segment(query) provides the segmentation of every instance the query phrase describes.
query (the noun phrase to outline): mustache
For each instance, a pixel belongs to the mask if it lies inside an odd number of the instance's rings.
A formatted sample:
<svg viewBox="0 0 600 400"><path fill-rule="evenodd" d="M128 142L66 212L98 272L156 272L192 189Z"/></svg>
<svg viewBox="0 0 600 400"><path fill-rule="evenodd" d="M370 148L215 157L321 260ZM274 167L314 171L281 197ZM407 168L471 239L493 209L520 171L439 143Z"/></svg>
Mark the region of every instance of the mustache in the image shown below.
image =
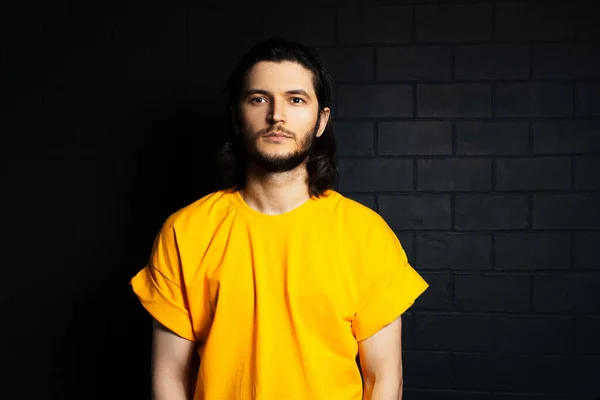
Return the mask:
<svg viewBox="0 0 600 400"><path fill-rule="evenodd" d="M258 131L256 134L260 136L275 132L281 132L289 136L294 137L297 135L293 132L288 130L282 127L273 126L271 127L265 128Z"/></svg>

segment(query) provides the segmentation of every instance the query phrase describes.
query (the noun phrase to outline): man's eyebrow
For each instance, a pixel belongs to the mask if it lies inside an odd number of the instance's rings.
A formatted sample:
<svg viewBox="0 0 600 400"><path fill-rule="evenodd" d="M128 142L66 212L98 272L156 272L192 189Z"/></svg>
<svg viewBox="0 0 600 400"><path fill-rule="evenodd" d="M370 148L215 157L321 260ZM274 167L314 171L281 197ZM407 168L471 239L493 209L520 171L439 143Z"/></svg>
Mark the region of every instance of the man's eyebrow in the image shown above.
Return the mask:
<svg viewBox="0 0 600 400"><path fill-rule="evenodd" d="M249 89L245 92L245 96L248 96L256 94L260 94L269 96L272 94L268 91L263 89L254 88L250 88L252 89ZM305 96L309 98L311 97L305 90L301 89L295 89L293 90L289 90L284 93L288 94L292 94L301 95Z"/></svg>
<svg viewBox="0 0 600 400"><path fill-rule="evenodd" d="M305 90L301 89L297 89L293 90L290 90L285 93L290 94L296 94L303 95L310 98L311 97Z"/></svg>
<svg viewBox="0 0 600 400"><path fill-rule="evenodd" d="M270 95L270 92L267 91L262 89L251 88L244 92L245 96L254 95L252 94L257 94Z"/></svg>

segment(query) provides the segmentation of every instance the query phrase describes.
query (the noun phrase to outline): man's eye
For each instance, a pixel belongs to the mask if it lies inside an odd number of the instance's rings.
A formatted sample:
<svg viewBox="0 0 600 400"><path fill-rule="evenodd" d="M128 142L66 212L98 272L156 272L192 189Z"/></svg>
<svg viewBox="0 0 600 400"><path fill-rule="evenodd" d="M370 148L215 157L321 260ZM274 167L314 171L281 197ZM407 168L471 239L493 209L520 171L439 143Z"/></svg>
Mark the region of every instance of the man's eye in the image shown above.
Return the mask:
<svg viewBox="0 0 600 400"><path fill-rule="evenodd" d="M259 97L255 97L257 98L252 98L250 101L254 103L260 103L267 100L263 99L265 98Z"/></svg>
<svg viewBox="0 0 600 400"><path fill-rule="evenodd" d="M301 98L295 97L296 98L292 98L292 100L294 103L299 104L305 101Z"/></svg>

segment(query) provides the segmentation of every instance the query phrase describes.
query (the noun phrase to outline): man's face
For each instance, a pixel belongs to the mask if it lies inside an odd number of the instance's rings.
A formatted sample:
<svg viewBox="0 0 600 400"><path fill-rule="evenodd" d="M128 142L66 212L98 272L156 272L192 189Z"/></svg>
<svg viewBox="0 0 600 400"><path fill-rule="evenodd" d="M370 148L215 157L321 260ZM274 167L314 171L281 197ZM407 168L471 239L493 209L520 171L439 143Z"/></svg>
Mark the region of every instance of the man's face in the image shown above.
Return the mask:
<svg viewBox="0 0 600 400"><path fill-rule="evenodd" d="M318 101L314 90L312 72L296 62L285 61L280 63L270 62L259 62L248 71L241 94L239 106L240 128L244 138L246 152L250 160L260 167L271 172L280 172L292 170L304 162L310 153L315 138L321 136L326 126L329 115L329 108L324 108L319 119Z"/></svg>

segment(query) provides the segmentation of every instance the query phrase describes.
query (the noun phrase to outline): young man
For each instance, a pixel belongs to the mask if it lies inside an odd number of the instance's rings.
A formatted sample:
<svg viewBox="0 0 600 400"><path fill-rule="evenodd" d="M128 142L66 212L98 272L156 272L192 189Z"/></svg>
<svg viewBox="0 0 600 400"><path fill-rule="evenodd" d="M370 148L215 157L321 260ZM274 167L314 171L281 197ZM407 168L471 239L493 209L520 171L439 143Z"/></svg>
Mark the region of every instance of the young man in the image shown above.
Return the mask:
<svg viewBox="0 0 600 400"><path fill-rule="evenodd" d="M313 400L401 399L402 391L401 315L428 286L410 265L394 233L378 214L332 190L338 173L333 158L335 146L330 117L331 78L312 52L303 46L276 38L257 45L243 58L228 82L233 138L224 151L225 170L230 178L229 188L208 195L170 215L157 235L148 265L131 280L134 292L154 319L152 385L155 399L236 400ZM189 371L194 351L200 358L199 370ZM196 375L195 384L189 384L189 373Z"/></svg>

